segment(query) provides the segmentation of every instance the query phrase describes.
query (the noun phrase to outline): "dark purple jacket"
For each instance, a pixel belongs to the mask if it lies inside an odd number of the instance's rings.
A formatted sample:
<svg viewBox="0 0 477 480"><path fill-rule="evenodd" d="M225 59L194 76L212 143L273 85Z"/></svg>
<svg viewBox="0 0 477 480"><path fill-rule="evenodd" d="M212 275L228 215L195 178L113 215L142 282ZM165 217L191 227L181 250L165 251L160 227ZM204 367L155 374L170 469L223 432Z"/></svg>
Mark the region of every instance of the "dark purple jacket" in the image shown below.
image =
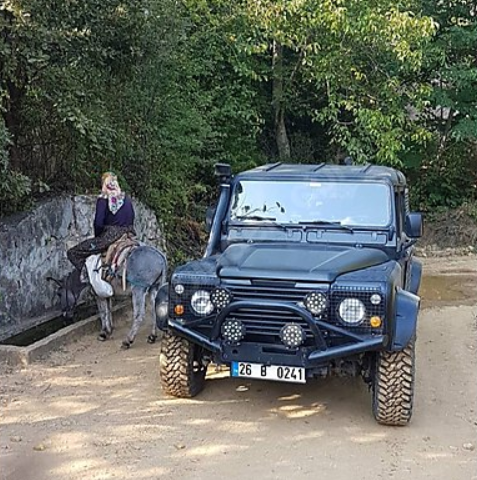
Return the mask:
<svg viewBox="0 0 477 480"><path fill-rule="evenodd" d="M130 198L127 195L122 206L115 215L110 212L107 199L102 198L98 198L96 206L96 212L94 222L94 230L95 236L99 236L103 231L106 226L122 226L124 227L133 226L135 215L134 209Z"/></svg>

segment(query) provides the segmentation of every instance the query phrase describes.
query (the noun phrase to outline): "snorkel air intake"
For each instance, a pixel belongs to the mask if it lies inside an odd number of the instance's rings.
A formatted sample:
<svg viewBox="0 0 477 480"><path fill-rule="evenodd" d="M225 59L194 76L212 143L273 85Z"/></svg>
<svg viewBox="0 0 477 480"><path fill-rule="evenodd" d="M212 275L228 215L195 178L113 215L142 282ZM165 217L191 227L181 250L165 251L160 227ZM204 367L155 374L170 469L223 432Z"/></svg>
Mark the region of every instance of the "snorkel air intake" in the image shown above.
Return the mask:
<svg viewBox="0 0 477 480"><path fill-rule="evenodd" d="M221 224L227 209L230 197L230 192L231 188L230 183L232 175L231 174L231 169L230 165L222 163L217 163L215 166L215 175L220 186L220 194L217 206L211 227L211 231L205 253L204 258L211 256L214 252L220 239L221 229Z"/></svg>

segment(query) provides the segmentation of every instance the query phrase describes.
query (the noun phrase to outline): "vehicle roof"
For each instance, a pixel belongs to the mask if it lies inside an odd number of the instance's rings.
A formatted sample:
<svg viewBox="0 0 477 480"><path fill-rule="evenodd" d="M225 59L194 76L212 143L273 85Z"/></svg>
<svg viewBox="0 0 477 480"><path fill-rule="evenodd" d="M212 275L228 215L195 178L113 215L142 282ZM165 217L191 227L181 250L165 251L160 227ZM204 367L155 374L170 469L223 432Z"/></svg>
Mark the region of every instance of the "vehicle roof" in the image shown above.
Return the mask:
<svg viewBox="0 0 477 480"><path fill-rule="evenodd" d="M406 186L406 179L403 173L390 167L369 164L363 165L339 165L322 163L313 165L307 164L288 164L279 162L260 166L255 168L241 173L237 175L238 179L244 177L261 179L270 178L326 180L354 180L358 181L373 180L384 180L396 186Z"/></svg>

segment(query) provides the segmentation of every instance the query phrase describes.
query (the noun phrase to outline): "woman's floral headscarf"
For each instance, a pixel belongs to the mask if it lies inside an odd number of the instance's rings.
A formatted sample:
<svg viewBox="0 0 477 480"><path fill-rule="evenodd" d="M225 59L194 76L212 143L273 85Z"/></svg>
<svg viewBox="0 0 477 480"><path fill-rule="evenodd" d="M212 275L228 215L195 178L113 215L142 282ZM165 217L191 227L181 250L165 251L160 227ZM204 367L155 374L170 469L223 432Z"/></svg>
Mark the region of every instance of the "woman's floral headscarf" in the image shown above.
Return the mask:
<svg viewBox="0 0 477 480"><path fill-rule="evenodd" d="M108 207L112 214L116 214L124 203L125 194L122 192L118 182L117 176L112 172L107 172L102 175L102 191L100 197L108 200Z"/></svg>

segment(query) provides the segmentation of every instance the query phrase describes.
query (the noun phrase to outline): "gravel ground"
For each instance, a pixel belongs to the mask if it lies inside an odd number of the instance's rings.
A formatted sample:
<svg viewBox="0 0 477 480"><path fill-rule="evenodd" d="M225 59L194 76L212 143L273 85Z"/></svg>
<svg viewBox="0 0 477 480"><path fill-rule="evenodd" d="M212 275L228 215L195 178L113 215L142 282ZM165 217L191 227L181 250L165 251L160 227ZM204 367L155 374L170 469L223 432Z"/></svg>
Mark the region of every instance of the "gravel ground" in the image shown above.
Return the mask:
<svg viewBox="0 0 477 480"><path fill-rule="evenodd" d="M43 361L20 370L2 369L0 389L1 412L0 425L0 478L10 480L145 479L287 479L318 478L339 480L350 479L477 480L477 381L476 338L477 262L475 256L449 259L425 259L426 278L423 287L424 308L421 313L417 346L417 378L415 411L411 425L401 428L384 427L376 424L372 417L369 392L361 380L332 378L301 385L231 379L225 371L210 371L206 391L191 401L164 396L159 386L158 362L159 346L146 344L148 328L144 328L134 347L128 351L118 349L126 328L119 330L111 342L98 343L92 334Z"/></svg>

